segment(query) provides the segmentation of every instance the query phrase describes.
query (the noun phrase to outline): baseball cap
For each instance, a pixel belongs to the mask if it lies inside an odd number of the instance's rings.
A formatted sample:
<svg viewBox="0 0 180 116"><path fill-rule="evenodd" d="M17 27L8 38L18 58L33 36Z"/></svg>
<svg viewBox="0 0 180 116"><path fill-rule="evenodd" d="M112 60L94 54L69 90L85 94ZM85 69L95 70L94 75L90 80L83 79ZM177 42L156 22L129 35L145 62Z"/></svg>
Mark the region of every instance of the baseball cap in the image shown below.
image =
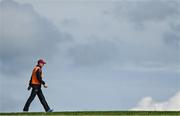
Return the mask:
<svg viewBox="0 0 180 116"><path fill-rule="evenodd" d="M38 61L38 65L40 63L46 64L45 60L41 59L39 59Z"/></svg>

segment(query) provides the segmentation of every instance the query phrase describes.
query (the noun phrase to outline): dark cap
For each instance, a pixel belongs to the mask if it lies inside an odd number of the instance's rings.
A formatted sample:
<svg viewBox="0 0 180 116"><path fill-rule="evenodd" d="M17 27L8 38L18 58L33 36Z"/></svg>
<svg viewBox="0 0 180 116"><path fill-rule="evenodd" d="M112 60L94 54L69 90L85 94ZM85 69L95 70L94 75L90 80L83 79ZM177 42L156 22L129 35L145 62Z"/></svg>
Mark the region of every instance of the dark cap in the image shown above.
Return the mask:
<svg viewBox="0 0 180 116"><path fill-rule="evenodd" d="M43 59L39 59L38 61L38 65L40 63L46 64L46 63Z"/></svg>

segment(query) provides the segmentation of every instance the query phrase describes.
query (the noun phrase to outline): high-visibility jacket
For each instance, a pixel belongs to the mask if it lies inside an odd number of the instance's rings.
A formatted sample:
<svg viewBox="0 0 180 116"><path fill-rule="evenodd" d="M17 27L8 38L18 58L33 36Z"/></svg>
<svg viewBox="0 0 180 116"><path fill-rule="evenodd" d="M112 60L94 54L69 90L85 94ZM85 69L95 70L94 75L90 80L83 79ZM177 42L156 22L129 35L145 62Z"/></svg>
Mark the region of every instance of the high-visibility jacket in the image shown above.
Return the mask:
<svg viewBox="0 0 180 116"><path fill-rule="evenodd" d="M42 81L42 78L43 74L41 68L39 66L35 66L35 67L32 72L31 81L30 83L33 84L37 84L41 85ZM41 75L39 80L37 76L37 71L40 71Z"/></svg>

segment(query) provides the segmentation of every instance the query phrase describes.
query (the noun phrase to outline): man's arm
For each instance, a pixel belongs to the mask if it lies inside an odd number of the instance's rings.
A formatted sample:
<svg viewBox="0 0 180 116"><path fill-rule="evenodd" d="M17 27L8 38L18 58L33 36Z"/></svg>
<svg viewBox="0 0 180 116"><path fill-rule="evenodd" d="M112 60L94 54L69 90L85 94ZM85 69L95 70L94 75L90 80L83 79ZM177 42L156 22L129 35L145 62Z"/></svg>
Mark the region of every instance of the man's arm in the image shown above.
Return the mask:
<svg viewBox="0 0 180 116"><path fill-rule="evenodd" d="M36 73L37 78L41 84L45 85L45 83L42 79L41 74L42 73L39 68Z"/></svg>
<svg viewBox="0 0 180 116"><path fill-rule="evenodd" d="M29 86L31 86L32 79L32 75L31 78L29 82Z"/></svg>

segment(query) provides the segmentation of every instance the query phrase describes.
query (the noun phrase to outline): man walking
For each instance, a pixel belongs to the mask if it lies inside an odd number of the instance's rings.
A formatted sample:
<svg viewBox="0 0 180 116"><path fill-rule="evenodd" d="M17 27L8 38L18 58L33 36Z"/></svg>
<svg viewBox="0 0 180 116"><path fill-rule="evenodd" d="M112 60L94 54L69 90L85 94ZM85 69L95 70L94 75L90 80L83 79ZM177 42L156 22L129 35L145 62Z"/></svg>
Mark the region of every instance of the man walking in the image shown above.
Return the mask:
<svg viewBox="0 0 180 116"><path fill-rule="evenodd" d="M47 86L43 80L42 79L43 74L42 69L42 68L46 63L43 59L39 59L41 60L38 60L38 64L35 67L32 72L32 74L29 84L28 90L30 90L32 87L32 90L30 96L27 101L23 109L23 111L27 112L29 109L29 107L31 103L34 99L36 95L37 95L46 112L51 112L54 110L50 109L50 107L48 105L44 96L41 89L41 85L43 85L45 89L46 87L47 89Z"/></svg>

